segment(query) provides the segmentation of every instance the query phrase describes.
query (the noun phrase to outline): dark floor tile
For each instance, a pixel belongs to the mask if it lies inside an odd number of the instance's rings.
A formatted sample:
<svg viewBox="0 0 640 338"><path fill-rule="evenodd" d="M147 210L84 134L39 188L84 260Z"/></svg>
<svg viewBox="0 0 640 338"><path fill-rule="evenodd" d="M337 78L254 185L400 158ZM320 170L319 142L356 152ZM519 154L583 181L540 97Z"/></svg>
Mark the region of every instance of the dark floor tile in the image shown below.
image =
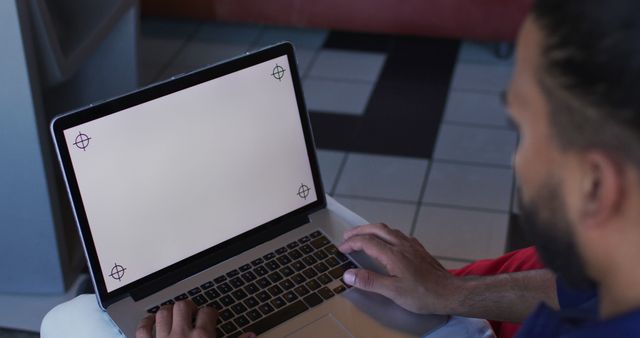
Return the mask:
<svg viewBox="0 0 640 338"><path fill-rule="evenodd" d="M389 35L366 33L362 33L339 31L331 31L324 44L324 48L341 49L353 50L371 52L375 52L388 53L393 47L394 41L394 37Z"/></svg>
<svg viewBox="0 0 640 338"><path fill-rule="evenodd" d="M316 147L327 149L346 151L350 150L352 146L354 138L361 125L362 117L343 114L339 114L319 112L310 112L310 119L315 141Z"/></svg>

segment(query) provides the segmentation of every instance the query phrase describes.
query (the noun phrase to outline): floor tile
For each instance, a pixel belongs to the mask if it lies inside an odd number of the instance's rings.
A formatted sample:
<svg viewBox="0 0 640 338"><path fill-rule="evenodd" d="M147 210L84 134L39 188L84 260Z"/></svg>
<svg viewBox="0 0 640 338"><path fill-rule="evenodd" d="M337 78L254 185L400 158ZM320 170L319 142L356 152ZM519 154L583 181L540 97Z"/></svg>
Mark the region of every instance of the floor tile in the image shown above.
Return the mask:
<svg viewBox="0 0 640 338"><path fill-rule="evenodd" d="M464 41L461 45L458 57L458 62L473 63L487 63L494 64L513 65L514 58L511 56L504 58L499 58L496 53L496 48L499 43L493 43L473 41Z"/></svg>
<svg viewBox="0 0 640 338"><path fill-rule="evenodd" d="M288 41L292 43L296 49L318 49L322 47L328 35L328 31L324 30L316 29L291 28L279 27L265 27L258 41L257 46L259 48L284 41Z"/></svg>
<svg viewBox="0 0 640 338"><path fill-rule="evenodd" d="M451 125L446 123L441 126L436 144L434 155L434 159L451 160L466 162L511 166L512 162L512 156L515 150L517 143L517 136L515 131L507 130Z"/></svg>
<svg viewBox="0 0 640 338"><path fill-rule="evenodd" d="M454 72L451 88L459 90L460 89L484 91L500 93L506 89L511 77L511 66L487 64L465 63L458 63Z"/></svg>
<svg viewBox="0 0 640 338"><path fill-rule="evenodd" d="M445 121L475 124L488 126L505 127L509 127L506 111L498 93L484 93L455 90L451 90L448 95L447 103L444 116Z"/></svg>
<svg viewBox="0 0 640 338"><path fill-rule="evenodd" d="M407 201L417 201L419 196L428 164L428 160L403 157L350 153L337 186L336 193L351 196L369 197Z"/></svg>
<svg viewBox="0 0 640 338"><path fill-rule="evenodd" d="M385 61L385 55L380 53L374 53L338 50L323 49L319 53L313 65L310 70L309 77L320 78L374 82L377 80Z"/></svg>
<svg viewBox="0 0 640 338"><path fill-rule="evenodd" d="M436 204L505 211L509 211L510 205L513 180L513 170L507 169L437 162L432 164L429 174L425 195L422 202Z"/></svg>
<svg viewBox="0 0 640 338"><path fill-rule="evenodd" d="M452 260L441 258L435 257L444 267L445 269L452 270L459 269L471 263L473 261L471 260Z"/></svg>
<svg viewBox="0 0 640 338"><path fill-rule="evenodd" d="M342 82L333 80L322 80L309 78L303 82L303 87L307 108L312 111L323 112L328 112L355 115L362 115L365 111L368 102L374 87L373 83Z"/></svg>
<svg viewBox="0 0 640 338"><path fill-rule="evenodd" d="M333 193L332 189L336 180L339 170L344 160L346 153L342 151L326 150L320 150L320 149L316 151L318 159L321 174L323 182L325 189L325 193Z"/></svg>
<svg viewBox="0 0 640 338"><path fill-rule="evenodd" d="M333 49L337 49L354 50L370 52L380 52L384 53L390 51L395 44L392 36L383 34L337 31L331 31L328 36L323 47Z"/></svg>
<svg viewBox="0 0 640 338"><path fill-rule="evenodd" d="M335 198L343 205L362 217L369 222L374 223L385 223L391 227L399 230L406 234L410 233L417 206L414 204L380 201L346 197L337 195Z"/></svg>
<svg viewBox="0 0 640 338"><path fill-rule="evenodd" d="M473 260L477 259L494 257L504 253L507 236L509 217L508 213L495 213L458 209L427 206L423 206L420 210L415 228L414 235L425 247L431 253L436 256Z"/></svg>
<svg viewBox="0 0 640 338"><path fill-rule="evenodd" d="M300 48L295 49L296 60L297 60L299 74L301 79L305 78L316 55L318 52L317 50Z"/></svg>

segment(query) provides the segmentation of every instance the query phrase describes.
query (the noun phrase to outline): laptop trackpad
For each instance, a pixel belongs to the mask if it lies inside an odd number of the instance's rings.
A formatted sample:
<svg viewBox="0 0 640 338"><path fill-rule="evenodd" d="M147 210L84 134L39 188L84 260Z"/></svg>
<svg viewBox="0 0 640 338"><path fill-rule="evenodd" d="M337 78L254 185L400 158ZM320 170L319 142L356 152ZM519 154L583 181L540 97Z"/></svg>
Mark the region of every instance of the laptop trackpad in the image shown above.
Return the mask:
<svg viewBox="0 0 640 338"><path fill-rule="evenodd" d="M328 337L337 338L354 338L339 321L334 318L330 313L295 331L285 337L292 338L324 338Z"/></svg>

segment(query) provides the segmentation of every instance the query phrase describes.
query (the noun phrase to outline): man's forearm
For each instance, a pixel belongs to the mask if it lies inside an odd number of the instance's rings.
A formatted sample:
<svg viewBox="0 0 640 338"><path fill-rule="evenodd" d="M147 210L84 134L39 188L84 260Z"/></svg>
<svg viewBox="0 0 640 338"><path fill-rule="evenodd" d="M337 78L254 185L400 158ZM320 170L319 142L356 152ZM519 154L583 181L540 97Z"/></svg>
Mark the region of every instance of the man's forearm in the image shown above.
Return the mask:
<svg viewBox="0 0 640 338"><path fill-rule="evenodd" d="M460 283L456 294L452 296L452 307L449 312L454 315L512 322L522 322L535 308L542 301L555 308L559 307L556 292L555 276L551 271L544 269L521 272L503 274L492 276L477 276L461 277L456 281Z"/></svg>

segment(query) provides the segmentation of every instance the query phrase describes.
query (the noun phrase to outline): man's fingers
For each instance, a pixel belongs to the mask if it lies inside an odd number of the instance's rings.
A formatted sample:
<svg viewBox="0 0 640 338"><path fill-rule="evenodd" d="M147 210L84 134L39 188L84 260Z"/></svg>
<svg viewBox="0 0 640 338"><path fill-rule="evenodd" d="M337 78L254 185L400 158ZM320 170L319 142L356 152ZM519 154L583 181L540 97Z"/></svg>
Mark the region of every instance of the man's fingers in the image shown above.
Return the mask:
<svg viewBox="0 0 640 338"><path fill-rule="evenodd" d="M156 314L156 333L157 337L168 337L171 331L172 324L173 318L173 305L169 305L165 306L162 306Z"/></svg>
<svg viewBox="0 0 640 338"><path fill-rule="evenodd" d="M360 226L354 228L344 233L344 239L346 240L354 236L361 235L374 235L391 244L398 244L402 238L403 234L399 231L394 229L389 228L386 224L382 223L372 224Z"/></svg>
<svg viewBox="0 0 640 338"><path fill-rule="evenodd" d="M380 294L392 299L394 298L394 277L385 276L369 270L361 269L351 269L346 271L343 276L345 283L364 290Z"/></svg>
<svg viewBox="0 0 640 338"><path fill-rule="evenodd" d="M339 250L344 253L349 253L355 251L364 251L369 256L377 260L387 268L388 272L393 273L393 272L389 270L393 268L391 252L391 245L374 235L357 235L359 236L354 236L348 239L339 246Z"/></svg>
<svg viewBox="0 0 640 338"><path fill-rule="evenodd" d="M215 332L216 324L218 319L218 315L217 311L213 308L208 306L200 309L196 315L195 328L200 328L206 331L211 333Z"/></svg>
<svg viewBox="0 0 640 338"><path fill-rule="evenodd" d="M142 319L138 325L137 329L136 330L136 338L152 338L153 325L154 325L155 320L155 316L153 315L149 315Z"/></svg>
<svg viewBox="0 0 640 338"><path fill-rule="evenodd" d="M174 306L173 313L173 322L172 326L171 331L187 332L193 328L193 318L197 310L198 310L193 301L190 300L178 301Z"/></svg>

